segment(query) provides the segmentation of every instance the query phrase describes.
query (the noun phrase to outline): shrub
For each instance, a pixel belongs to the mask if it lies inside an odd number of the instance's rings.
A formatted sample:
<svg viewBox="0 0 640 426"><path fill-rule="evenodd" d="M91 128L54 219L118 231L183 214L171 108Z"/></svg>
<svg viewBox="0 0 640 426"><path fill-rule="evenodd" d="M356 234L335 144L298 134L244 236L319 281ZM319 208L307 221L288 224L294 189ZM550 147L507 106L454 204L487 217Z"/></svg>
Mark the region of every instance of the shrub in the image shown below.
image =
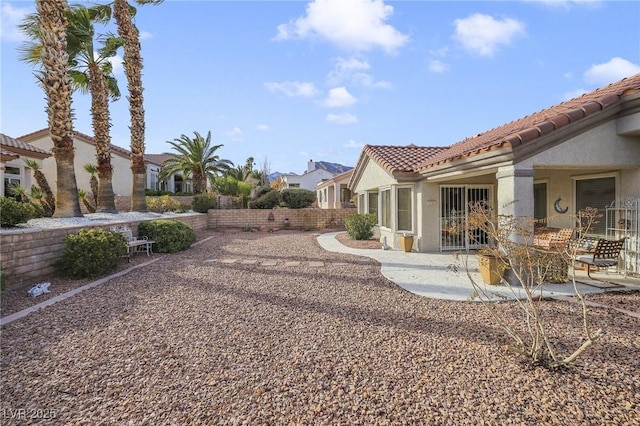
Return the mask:
<svg viewBox="0 0 640 426"><path fill-rule="evenodd" d="M373 229L377 222L377 216L374 214L348 214L345 219L345 227L350 238L357 240L365 240L370 239L373 235Z"/></svg>
<svg viewBox="0 0 640 426"><path fill-rule="evenodd" d="M148 211L162 213L169 211L179 211L181 207L181 203L168 195L164 195L159 197L146 197L146 202Z"/></svg>
<svg viewBox="0 0 640 426"><path fill-rule="evenodd" d="M271 209L279 205L280 201L280 195L278 191L272 189L255 199L249 202L249 207L253 209Z"/></svg>
<svg viewBox="0 0 640 426"><path fill-rule="evenodd" d="M156 251L160 253L173 253L179 251L188 249L196 238L195 231L186 224L177 220L163 219L140 223L138 230L141 237L145 236L154 241L155 241Z"/></svg>
<svg viewBox="0 0 640 426"><path fill-rule="evenodd" d="M148 196L157 196L170 195L173 193L169 191L157 190L149 189L145 189L145 195Z"/></svg>
<svg viewBox="0 0 640 426"><path fill-rule="evenodd" d="M202 195L195 196L193 200L192 206L194 211L200 213L206 213L210 209L215 209L217 206L217 198L210 194L200 194Z"/></svg>
<svg viewBox="0 0 640 426"><path fill-rule="evenodd" d="M316 198L315 192L309 190L303 189L286 189L281 192L282 201L286 203L289 208L296 209L304 208L308 207L312 205Z"/></svg>
<svg viewBox="0 0 640 426"><path fill-rule="evenodd" d="M63 276L74 278L96 277L104 275L116 267L120 257L126 253L127 249L126 238L119 232L96 229L82 229L77 234L67 235L65 247L61 258L57 261L55 266Z"/></svg>
<svg viewBox="0 0 640 426"><path fill-rule="evenodd" d="M16 224L24 223L33 218L44 216L44 210L42 206L29 203L23 203L10 198L2 197L0 200L0 208L1 212L0 219L0 226L5 227L12 227L18 225Z"/></svg>

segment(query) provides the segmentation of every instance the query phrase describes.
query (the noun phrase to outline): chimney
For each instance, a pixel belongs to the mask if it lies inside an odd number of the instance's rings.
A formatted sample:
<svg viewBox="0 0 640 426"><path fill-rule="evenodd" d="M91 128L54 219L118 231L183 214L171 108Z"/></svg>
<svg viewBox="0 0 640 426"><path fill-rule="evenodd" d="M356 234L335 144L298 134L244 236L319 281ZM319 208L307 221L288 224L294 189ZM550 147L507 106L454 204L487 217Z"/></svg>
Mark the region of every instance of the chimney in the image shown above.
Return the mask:
<svg viewBox="0 0 640 426"><path fill-rule="evenodd" d="M307 172L313 172L311 171L315 170L315 162L311 159L308 161L308 165Z"/></svg>

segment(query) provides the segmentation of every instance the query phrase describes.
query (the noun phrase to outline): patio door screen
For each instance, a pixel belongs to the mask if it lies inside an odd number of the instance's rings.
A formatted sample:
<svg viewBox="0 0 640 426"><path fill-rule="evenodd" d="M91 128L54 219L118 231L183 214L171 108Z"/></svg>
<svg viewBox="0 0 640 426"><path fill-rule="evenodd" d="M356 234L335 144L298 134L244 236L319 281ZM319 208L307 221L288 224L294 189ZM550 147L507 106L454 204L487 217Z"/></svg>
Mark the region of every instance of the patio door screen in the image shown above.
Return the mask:
<svg viewBox="0 0 640 426"><path fill-rule="evenodd" d="M463 185L456 186L441 186L440 191L440 218L439 222L441 239L440 246L440 251L465 249L466 248L474 249L486 242L486 235L480 233L481 231L476 230L472 240L470 242L466 231L469 208L470 204L480 201L484 201L490 205L492 199L491 186Z"/></svg>

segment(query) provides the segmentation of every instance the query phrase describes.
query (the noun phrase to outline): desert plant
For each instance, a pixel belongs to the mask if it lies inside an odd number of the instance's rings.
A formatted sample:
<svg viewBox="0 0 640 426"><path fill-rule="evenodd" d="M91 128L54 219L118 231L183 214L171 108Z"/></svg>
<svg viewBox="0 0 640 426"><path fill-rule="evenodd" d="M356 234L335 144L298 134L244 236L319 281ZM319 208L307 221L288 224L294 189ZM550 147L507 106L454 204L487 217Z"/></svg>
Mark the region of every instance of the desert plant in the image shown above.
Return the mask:
<svg viewBox="0 0 640 426"><path fill-rule="evenodd" d="M573 292L582 305L580 317L583 329L583 342L576 348L567 350L567 342L560 342L563 336L553 336L550 331L553 325L548 323L543 313L542 295L543 283L553 264L549 256L561 256L567 263L572 256L570 248L559 248L552 252L541 249L532 245L535 219L494 214L492 209L485 203L471 203L466 230L469 241L484 244L483 252L509 260L510 278L502 281L512 293L521 313L519 316L507 315L491 302L491 293L475 280L469 272L468 261L469 249L465 261L467 273L473 287L473 293L471 297L479 300L499 326L506 332L512 343L509 348L513 351L524 356L536 364L540 364L552 369L568 366L604 334L602 329L592 330L589 324L586 304L578 289L574 276L572 276ZM597 218L597 210L587 209L579 213L584 227L579 230L581 235L585 234ZM560 354L565 349L568 353ZM578 240L576 247L581 244Z"/></svg>
<svg viewBox="0 0 640 426"><path fill-rule="evenodd" d="M86 192L82 189L78 189L78 196L85 206L85 207L89 213L95 213L96 211L96 207L89 198Z"/></svg>
<svg viewBox="0 0 640 426"><path fill-rule="evenodd" d="M19 224L24 223L33 218L41 217L45 214L43 208L39 205L28 203L23 203L7 197L0 197L0 226L5 227L13 227Z"/></svg>
<svg viewBox="0 0 640 426"><path fill-rule="evenodd" d="M281 192L281 196L282 200L286 203L289 208L296 209L304 208L308 207L312 205L316 199L316 195L314 191L303 189L286 189Z"/></svg>
<svg viewBox="0 0 640 426"><path fill-rule="evenodd" d="M119 260L127 251L127 242L124 236L118 232L99 229L83 229L76 234L72 234L67 236L62 257L54 264L61 275L72 278L99 277L115 269Z"/></svg>
<svg viewBox="0 0 640 426"><path fill-rule="evenodd" d="M167 219L162 219L140 223L138 231L140 237L147 237L155 242L156 251L160 253L171 253L183 250L189 248L196 238L195 231L186 224L180 221Z"/></svg>
<svg viewBox="0 0 640 426"><path fill-rule="evenodd" d="M91 203L94 207L92 212L95 212L96 206L98 206L98 199L99 183L97 175L98 173L98 165L90 163L85 163L83 168L86 172L90 174L91 199ZM88 195L85 191L85 199ZM85 204L86 207L86 201Z"/></svg>
<svg viewBox="0 0 640 426"><path fill-rule="evenodd" d="M254 209L271 209L279 205L280 201L280 193L273 189L269 189L267 192L250 201L249 204L249 208ZM260 193L261 191L257 192Z"/></svg>
<svg viewBox="0 0 640 426"><path fill-rule="evenodd" d="M203 194L194 197L192 205L194 212L205 213L210 209L215 209L217 206L217 201L216 197L210 194Z"/></svg>
<svg viewBox="0 0 640 426"><path fill-rule="evenodd" d="M46 177L41 169L40 164L37 160L28 159L24 159L25 164L32 169L33 175L40 189L42 190L44 199L41 203L45 211L45 217L51 217L55 210L55 197L53 193Z"/></svg>
<svg viewBox="0 0 640 426"><path fill-rule="evenodd" d="M181 203L168 195L164 195L159 197L147 197L146 204L148 211L153 212L162 213L170 211L179 211L181 207Z"/></svg>
<svg viewBox="0 0 640 426"><path fill-rule="evenodd" d="M345 217L345 227L350 238L356 240L366 240L371 238L374 233L373 229L377 222L377 215L368 213L366 214L350 214Z"/></svg>

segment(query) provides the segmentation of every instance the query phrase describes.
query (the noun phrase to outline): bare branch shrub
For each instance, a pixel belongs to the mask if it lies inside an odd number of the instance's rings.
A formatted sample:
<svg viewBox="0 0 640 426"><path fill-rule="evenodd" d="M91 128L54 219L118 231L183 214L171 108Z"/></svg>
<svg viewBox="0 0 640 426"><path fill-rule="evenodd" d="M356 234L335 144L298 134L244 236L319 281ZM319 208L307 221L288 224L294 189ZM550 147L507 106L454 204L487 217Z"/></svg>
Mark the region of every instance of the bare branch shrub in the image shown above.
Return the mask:
<svg viewBox="0 0 640 426"><path fill-rule="evenodd" d="M472 298L479 300L499 326L505 331L511 341L509 349L528 358L534 363L546 366L551 369L568 366L604 334L601 328L593 331L589 325L587 306L577 287L574 272L569 272L567 279L572 282L574 294L582 304L581 315L583 343L575 349L566 349L565 345L555 344L562 336L551 337L550 325L547 321L543 311L548 305L543 304L542 289L559 265L563 265L566 272L567 265L573 266L573 256L581 245L584 236L598 217L597 209L584 209L575 218L578 226L573 229L576 236L571 245L543 249L533 244L535 228L543 224L532 218L498 215L484 202L470 204L469 217L465 231L471 244L482 247L477 253L499 257L509 269L507 276L502 282L511 292L521 313L518 317L507 316L492 300L493 293L484 285L478 283L470 273L468 264L469 248L463 259L468 277L473 287ZM557 348L570 352L565 354Z"/></svg>

